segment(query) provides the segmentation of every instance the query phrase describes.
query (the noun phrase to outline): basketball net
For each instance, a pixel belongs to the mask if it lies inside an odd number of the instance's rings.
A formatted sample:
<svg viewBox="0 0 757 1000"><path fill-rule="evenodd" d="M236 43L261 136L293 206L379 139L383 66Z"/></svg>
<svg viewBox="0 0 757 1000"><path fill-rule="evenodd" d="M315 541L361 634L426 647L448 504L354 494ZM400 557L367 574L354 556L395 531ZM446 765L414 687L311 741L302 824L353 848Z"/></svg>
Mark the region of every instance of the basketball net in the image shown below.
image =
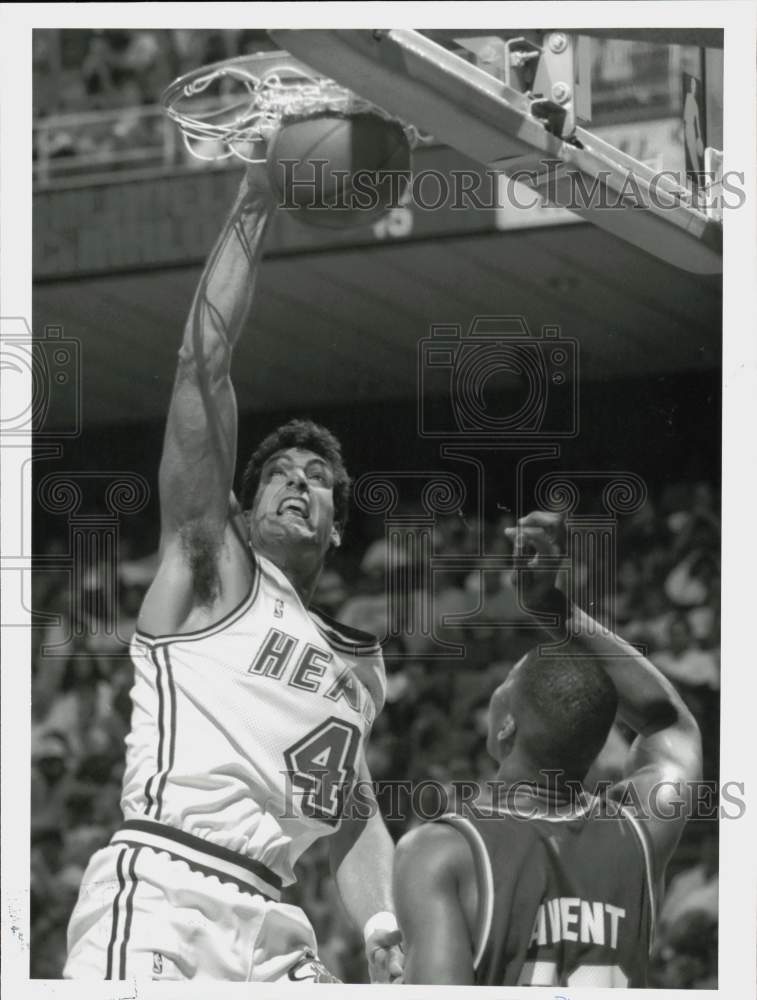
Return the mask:
<svg viewBox="0 0 757 1000"><path fill-rule="evenodd" d="M325 114L350 115L368 111L394 123L399 120L331 80L295 65L274 65L257 74L254 70L259 57L243 56L197 69L175 80L163 93L161 101L166 113L180 127L186 148L193 157L206 161L219 161L235 156L247 163L265 163L265 146L283 121ZM401 123L412 149L420 137L417 128ZM209 93L213 84L220 93Z"/></svg>

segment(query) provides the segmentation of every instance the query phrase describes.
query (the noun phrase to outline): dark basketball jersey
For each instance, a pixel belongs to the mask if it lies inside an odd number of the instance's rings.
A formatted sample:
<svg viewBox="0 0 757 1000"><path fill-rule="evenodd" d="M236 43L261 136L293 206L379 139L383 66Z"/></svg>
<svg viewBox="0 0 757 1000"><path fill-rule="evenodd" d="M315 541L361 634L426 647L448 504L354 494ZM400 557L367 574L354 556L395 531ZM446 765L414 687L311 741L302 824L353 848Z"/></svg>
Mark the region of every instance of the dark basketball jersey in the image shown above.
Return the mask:
<svg viewBox="0 0 757 1000"><path fill-rule="evenodd" d="M480 810L466 816L447 814L441 819L463 833L473 852L478 886L479 906L474 958L477 985L593 986L646 987L646 969L654 928L654 893L649 842L638 822L626 813L599 809L599 800L588 800L575 809L539 809L539 818L524 818L525 812L513 813L502 809Z"/></svg>

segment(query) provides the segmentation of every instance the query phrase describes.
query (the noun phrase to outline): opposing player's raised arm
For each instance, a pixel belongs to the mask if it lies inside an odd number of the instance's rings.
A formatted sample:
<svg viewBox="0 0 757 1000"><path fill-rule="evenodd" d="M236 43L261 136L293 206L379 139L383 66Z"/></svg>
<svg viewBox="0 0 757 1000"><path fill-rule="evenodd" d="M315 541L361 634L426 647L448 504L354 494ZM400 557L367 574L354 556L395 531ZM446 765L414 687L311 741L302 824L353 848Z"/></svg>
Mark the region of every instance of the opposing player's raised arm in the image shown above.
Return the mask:
<svg viewBox="0 0 757 1000"><path fill-rule="evenodd" d="M555 637L564 638L567 634L577 649L599 660L616 688L619 717L637 733L626 762L624 777L612 792L620 798L626 791L629 802L641 803L641 817L652 844L657 876L661 875L679 839L686 821L686 783L700 780L702 763L700 730L694 718L676 689L654 664L632 646L592 619L584 611L562 599L563 622ZM530 608L555 610L561 601L556 601L554 560L559 551L556 541L558 519L552 514L535 512L520 520L517 528L507 530L516 543L516 556L523 558L523 565L515 572L520 591Z"/></svg>
<svg viewBox="0 0 757 1000"><path fill-rule="evenodd" d="M271 196L263 170L246 174L230 214L204 268L192 304L180 348L173 393L169 409L160 469L161 537L163 546L188 526L199 525L207 542L220 541L228 516L229 501L236 459L237 409L230 373L232 353L249 312L265 228L270 214Z"/></svg>
<svg viewBox="0 0 757 1000"><path fill-rule="evenodd" d="M474 983L474 963L472 929L473 914L467 913L464 893L470 897L475 888L476 878L471 851L461 834L445 824L427 824L405 835L397 845L394 873L394 891L398 917L403 935L405 954L404 983L427 985L470 985Z"/></svg>
<svg viewBox="0 0 757 1000"><path fill-rule="evenodd" d="M624 776L610 794L641 807L640 816L652 843L657 877L661 877L680 837L687 819L687 785L702 778L701 735L696 721L676 689L651 661L617 636L605 630L578 608L571 607L569 628L584 649L599 657L618 694L618 715L636 734L624 767Z"/></svg>

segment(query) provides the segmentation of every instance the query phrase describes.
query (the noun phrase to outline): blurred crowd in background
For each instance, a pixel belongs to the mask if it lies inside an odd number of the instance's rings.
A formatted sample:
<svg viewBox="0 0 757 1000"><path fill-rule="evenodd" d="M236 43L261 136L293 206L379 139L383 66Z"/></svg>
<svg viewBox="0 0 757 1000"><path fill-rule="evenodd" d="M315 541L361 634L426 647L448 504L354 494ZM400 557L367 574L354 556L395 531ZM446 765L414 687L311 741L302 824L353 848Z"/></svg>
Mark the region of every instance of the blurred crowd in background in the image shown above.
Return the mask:
<svg viewBox="0 0 757 1000"><path fill-rule="evenodd" d="M108 170L184 163L198 168L202 163L188 155L181 144L172 141L179 133L163 115L158 103L162 92L173 79L206 64L241 55L275 49L265 31L129 30L57 31L52 29L35 31L33 108L36 121L33 154L36 160L44 159L47 180L57 172L90 174L99 167Z"/></svg>
<svg viewBox="0 0 757 1000"><path fill-rule="evenodd" d="M60 574L39 568L34 581L34 609L53 618L33 631L32 894L31 975L43 978L59 978L65 956L67 923L89 855L105 844L121 820L119 797L130 711L131 664L126 650L144 592L155 570L155 555L139 550L144 539L155 539L155 527L124 517L120 543L117 635L103 628L94 609L108 574L104 565L87 565L82 585L91 597L75 613L68 585ZM419 632L385 642L388 677L387 704L375 725L369 749L369 767L376 783L431 780L453 791L455 781L493 779L496 767L484 749L488 696L535 639L530 631L499 627L501 622L518 620L519 610L505 574L472 569L434 581L433 612L441 638L465 644L464 659L436 659L430 639ZM720 542L719 501L711 483L671 483L655 492L638 512L618 520L618 579L613 599L618 632L641 647L678 688L699 721L704 741L704 779L718 781L719 708ZM651 986L714 988L717 982L718 836L715 821L691 821L669 870L652 962ZM386 636L386 544L378 529L358 520L350 526L350 544L337 553L322 575L315 603L348 624ZM303 907L315 927L323 960L343 981L366 982L360 935L346 917L329 871L327 843L322 840L300 861L298 883L287 897ZM436 554L471 554L478 527L460 516L438 521L435 548ZM591 778L614 778L620 774L627 745L621 731L612 734ZM496 523L483 525L489 554L509 552L503 529L513 521L507 513ZM420 819L408 814L387 822L395 839ZM65 552L65 541L49 537L44 552L51 557ZM445 626L443 616L469 612L475 621ZM408 601L407 620L426 595L415 592Z"/></svg>
<svg viewBox="0 0 757 1000"><path fill-rule="evenodd" d="M200 168L208 164L191 156L179 139L176 127L163 115L159 102L163 90L176 78L197 68L234 57L278 50L265 30L129 29L91 30L38 29L33 34L33 93L35 178L39 185L102 171L178 166ZM637 122L680 115L680 68L685 54L680 46L597 38L592 39L592 121L595 126L617 122ZM634 141L628 151L641 156ZM613 138L623 146L629 139ZM227 79L221 88L232 86Z"/></svg>
<svg viewBox="0 0 757 1000"><path fill-rule="evenodd" d="M175 78L201 66L236 56L276 49L264 30L201 31L182 29L158 30L116 30L62 31L46 29L34 31L34 63L36 84L33 96L34 117L89 111L102 111L157 103L164 88Z"/></svg>

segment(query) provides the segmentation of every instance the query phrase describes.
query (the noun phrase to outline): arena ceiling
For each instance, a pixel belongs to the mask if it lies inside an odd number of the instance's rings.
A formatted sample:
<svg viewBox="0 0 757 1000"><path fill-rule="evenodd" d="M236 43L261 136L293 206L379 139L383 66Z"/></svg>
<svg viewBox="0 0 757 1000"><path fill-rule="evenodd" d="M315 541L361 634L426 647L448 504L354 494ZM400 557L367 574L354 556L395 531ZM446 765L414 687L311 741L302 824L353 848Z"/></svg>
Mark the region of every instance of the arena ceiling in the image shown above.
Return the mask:
<svg viewBox="0 0 757 1000"><path fill-rule="evenodd" d="M276 256L264 260L253 316L236 354L234 376L241 411L314 411L321 405L382 400L410 400L416 397L418 344L433 324L460 323L466 330L475 315L523 314L534 334L544 325L560 325L563 334L579 340L581 378L591 380L712 369L721 364L721 282L678 270L589 225L575 225ZM72 280L49 280L34 286L34 333L53 323L81 344L81 399L85 424L112 424L160 418L166 411L178 343L200 269L193 266ZM71 407L65 393L55 392L47 426L56 426Z"/></svg>

